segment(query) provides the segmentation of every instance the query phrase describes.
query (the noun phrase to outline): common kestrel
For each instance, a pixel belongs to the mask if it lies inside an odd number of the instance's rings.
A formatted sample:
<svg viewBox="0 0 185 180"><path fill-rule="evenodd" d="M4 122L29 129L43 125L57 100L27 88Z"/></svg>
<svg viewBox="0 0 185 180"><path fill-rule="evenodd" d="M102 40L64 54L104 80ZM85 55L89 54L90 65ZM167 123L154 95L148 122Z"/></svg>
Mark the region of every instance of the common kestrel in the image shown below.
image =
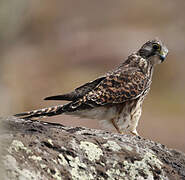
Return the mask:
<svg viewBox="0 0 185 180"><path fill-rule="evenodd" d="M56 106L28 112L17 114L15 116L25 119L29 119L36 118L53 116L62 114L73 115L84 118L99 119L105 126L109 125L114 126L119 133L131 133L135 135L139 135L136 130L141 113L143 100L148 93L151 85L152 80L152 76L155 65L160 63L164 61L168 53L168 50L164 44L159 40L153 39L155 40L148 41L136 52L131 54L128 58L115 69L98 78L93 81L87 83L77 88L72 92L65 94L54 96L46 97L45 100L66 100L71 102L64 105L60 105Z"/></svg>

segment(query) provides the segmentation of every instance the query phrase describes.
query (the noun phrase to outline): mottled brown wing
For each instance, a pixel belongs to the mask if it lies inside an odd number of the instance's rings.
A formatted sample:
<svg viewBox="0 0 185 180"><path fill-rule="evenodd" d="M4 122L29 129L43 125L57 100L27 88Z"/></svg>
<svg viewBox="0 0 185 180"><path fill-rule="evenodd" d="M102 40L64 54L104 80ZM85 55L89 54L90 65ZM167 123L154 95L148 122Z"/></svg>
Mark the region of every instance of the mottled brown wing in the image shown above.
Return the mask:
<svg viewBox="0 0 185 180"><path fill-rule="evenodd" d="M91 81L77 88L72 92L65 94L53 96L46 97L44 100L60 100L75 101L87 94L89 92L93 90L100 82L106 78L107 77L103 76L98 78L93 81Z"/></svg>
<svg viewBox="0 0 185 180"><path fill-rule="evenodd" d="M134 99L140 96L147 88L148 80L146 76L139 70L141 69L133 68L129 68L124 71L118 71L108 75L93 91L89 92L86 96L86 100L90 102L94 101L93 102L98 105L102 105L116 103L121 103L125 101Z"/></svg>
<svg viewBox="0 0 185 180"><path fill-rule="evenodd" d="M74 94L75 92L76 96L82 97L83 96L94 89L98 84L106 78L107 77L103 76L101 77L100 77L94 80L84 84L81 86L75 89Z"/></svg>

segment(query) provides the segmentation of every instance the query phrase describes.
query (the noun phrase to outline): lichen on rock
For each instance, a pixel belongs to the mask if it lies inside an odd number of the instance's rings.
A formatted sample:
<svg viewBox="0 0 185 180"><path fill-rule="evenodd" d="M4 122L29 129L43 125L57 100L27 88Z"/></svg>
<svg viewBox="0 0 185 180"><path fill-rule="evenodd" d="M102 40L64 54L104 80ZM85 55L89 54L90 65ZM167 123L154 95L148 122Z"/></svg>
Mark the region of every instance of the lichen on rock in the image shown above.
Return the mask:
<svg viewBox="0 0 185 180"><path fill-rule="evenodd" d="M182 153L175 150L172 150L158 143L129 135L121 135L103 131L90 129L79 127L74 128L70 127L65 127L59 124L46 123L35 121L28 121L10 118L3 123L6 129L2 137L8 137L9 144L1 146L4 148L3 155L3 163L5 168L6 180L15 179L33 179L38 180L42 179L47 180L53 179L54 180L68 179L81 180L95 180L117 180L115 179L124 180L139 180L144 179L159 180L163 179L166 180L185 179L185 155Z"/></svg>
<svg viewBox="0 0 185 180"><path fill-rule="evenodd" d="M101 158L99 157L103 155L103 154L102 150L95 144L92 143L87 141L81 141L79 146L81 150L82 149L84 151L90 161L100 160L99 159Z"/></svg>

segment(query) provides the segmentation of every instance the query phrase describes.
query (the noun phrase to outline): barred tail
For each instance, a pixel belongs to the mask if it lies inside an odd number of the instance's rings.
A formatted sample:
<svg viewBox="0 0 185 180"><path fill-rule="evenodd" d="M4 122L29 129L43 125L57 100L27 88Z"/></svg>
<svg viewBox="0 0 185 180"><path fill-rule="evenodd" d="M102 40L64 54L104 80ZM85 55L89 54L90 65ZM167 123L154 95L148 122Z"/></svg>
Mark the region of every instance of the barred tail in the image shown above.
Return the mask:
<svg viewBox="0 0 185 180"><path fill-rule="evenodd" d="M24 119L33 119L38 118L42 117L40 118L46 117L58 115L64 113L65 110L62 108L65 106L61 105L57 105L59 106L55 106L47 108L36 110L31 111L27 112L19 113L20 114L15 114L14 116Z"/></svg>

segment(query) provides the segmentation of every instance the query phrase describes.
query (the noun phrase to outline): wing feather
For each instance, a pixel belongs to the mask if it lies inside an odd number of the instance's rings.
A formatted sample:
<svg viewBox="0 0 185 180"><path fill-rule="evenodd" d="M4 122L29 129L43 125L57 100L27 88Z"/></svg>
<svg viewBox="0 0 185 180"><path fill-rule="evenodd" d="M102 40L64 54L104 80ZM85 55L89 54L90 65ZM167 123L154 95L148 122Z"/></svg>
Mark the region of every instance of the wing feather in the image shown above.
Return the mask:
<svg viewBox="0 0 185 180"><path fill-rule="evenodd" d="M100 77L93 81L87 83L75 89L76 90L70 93L59 95L46 97L44 100L60 100L75 101L87 94L87 93L91 91L104 79L105 79L105 76L101 76L103 77Z"/></svg>
<svg viewBox="0 0 185 180"><path fill-rule="evenodd" d="M141 96L143 92L147 89L148 85L148 79L139 68L128 68L124 71L118 71L111 73L113 74L108 74L108 75L94 90L90 92L86 95L86 99L90 102L96 103L97 105L101 105L117 103L122 103L128 100L136 99L137 97Z"/></svg>

